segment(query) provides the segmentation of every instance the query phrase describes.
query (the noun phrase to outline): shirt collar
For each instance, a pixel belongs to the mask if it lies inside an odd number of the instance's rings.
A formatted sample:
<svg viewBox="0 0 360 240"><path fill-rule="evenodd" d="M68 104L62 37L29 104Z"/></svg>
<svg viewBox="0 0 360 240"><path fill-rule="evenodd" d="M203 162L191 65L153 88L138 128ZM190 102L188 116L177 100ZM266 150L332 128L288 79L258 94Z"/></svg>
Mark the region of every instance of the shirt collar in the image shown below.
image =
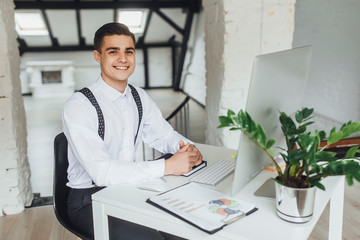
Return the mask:
<svg viewBox="0 0 360 240"><path fill-rule="evenodd" d="M119 98L125 97L129 94L129 90L128 83L125 89L124 93L122 93L115 89L109 85L102 79L101 75L100 74L98 81L98 83L101 88L100 88L104 95L113 101L115 101Z"/></svg>

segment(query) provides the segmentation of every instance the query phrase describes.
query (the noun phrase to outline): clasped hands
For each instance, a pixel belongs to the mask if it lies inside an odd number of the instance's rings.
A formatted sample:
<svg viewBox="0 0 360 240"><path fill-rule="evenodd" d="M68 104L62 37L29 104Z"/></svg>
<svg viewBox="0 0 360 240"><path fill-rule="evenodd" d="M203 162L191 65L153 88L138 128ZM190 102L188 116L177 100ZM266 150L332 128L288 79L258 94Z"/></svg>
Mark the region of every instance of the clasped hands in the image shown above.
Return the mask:
<svg viewBox="0 0 360 240"><path fill-rule="evenodd" d="M165 162L165 175L181 175L186 173L192 170L193 167L198 165L201 164L202 160L202 155L198 149L193 145L189 143L185 145L183 141L179 142L180 149L171 157L167 160Z"/></svg>

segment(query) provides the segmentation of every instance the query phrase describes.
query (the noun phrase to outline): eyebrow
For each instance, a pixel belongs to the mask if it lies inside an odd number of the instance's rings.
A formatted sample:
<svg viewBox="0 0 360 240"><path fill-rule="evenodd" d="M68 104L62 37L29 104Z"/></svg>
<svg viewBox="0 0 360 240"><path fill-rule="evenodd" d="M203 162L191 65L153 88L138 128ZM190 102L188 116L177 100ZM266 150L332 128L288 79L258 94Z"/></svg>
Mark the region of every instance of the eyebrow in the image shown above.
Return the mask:
<svg viewBox="0 0 360 240"><path fill-rule="evenodd" d="M108 48L104 51L115 50L120 50L120 48L116 47L110 47ZM129 47L125 49L127 50L125 51L131 50L135 51L135 48L131 47Z"/></svg>

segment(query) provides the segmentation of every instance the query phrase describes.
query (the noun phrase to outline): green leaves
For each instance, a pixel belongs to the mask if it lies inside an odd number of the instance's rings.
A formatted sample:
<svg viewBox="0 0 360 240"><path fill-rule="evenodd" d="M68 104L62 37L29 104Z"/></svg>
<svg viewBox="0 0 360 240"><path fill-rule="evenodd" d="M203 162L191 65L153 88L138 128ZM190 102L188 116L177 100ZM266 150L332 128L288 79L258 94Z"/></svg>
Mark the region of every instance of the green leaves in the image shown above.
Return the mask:
<svg viewBox="0 0 360 240"><path fill-rule="evenodd" d="M338 142L338 141L351 135L356 132L360 131L360 122L353 122L349 121L349 122L343 125L339 131L336 131L336 129L334 127L331 131L329 137L327 141L327 145L329 145Z"/></svg>
<svg viewBox="0 0 360 240"><path fill-rule="evenodd" d="M338 132L334 126L329 133L325 146L320 147L320 143L326 139L326 135L325 131L319 130L307 131L307 127L313 123L313 109L305 108L296 112L294 118L290 117L285 112L280 112L279 121L286 140L287 148L281 154L286 165L284 172L280 169L278 164L274 161L272 147L276 144L274 139L268 139L264 128L253 120L248 112L241 110L236 114L231 110L228 111L226 116L219 116L220 125L217 128L230 127L230 130L240 130L268 155L277 169L278 175L276 181L285 186L300 187L308 187L315 186L325 191L325 187L321 183L322 179L328 176L346 175L347 184L352 185L355 179L360 182L360 166L359 157L355 154L360 153L359 146L353 146L347 152L344 158L339 158L335 152L325 151L328 146L340 140L360 131L360 121L356 122L350 121L342 125Z"/></svg>
<svg viewBox="0 0 360 240"><path fill-rule="evenodd" d="M329 145L337 142L342 139L344 134L343 133L342 131L333 131L329 136L328 141L327 139L327 144Z"/></svg>
<svg viewBox="0 0 360 240"><path fill-rule="evenodd" d="M241 130L262 148L266 150L270 148L274 145L275 141L274 139L267 140L266 133L262 126L254 121L248 113L241 110L239 112L237 115L231 110L228 109L227 116L219 116L220 126L219 124L218 128L231 127L230 130Z"/></svg>
<svg viewBox="0 0 360 240"><path fill-rule="evenodd" d="M304 108L304 109L300 110L302 111L297 111L295 114L295 118L298 123L302 123L304 121L310 120L308 119L311 118L311 114L313 113L313 109Z"/></svg>
<svg viewBox="0 0 360 240"><path fill-rule="evenodd" d="M266 133L264 129L261 125L256 123L252 118L248 112L241 110L236 115L232 110L228 110L227 116L219 116L220 126L219 124L218 128L231 127L230 130L240 130L257 145L261 148L264 152L273 162L280 176L282 173L280 168L273 158L273 152L272 148L275 143L275 139L267 139Z"/></svg>
<svg viewBox="0 0 360 240"><path fill-rule="evenodd" d="M345 156L345 159L348 159L355 158L356 153L358 153L359 146L354 146L350 148L347 152Z"/></svg>
<svg viewBox="0 0 360 240"><path fill-rule="evenodd" d="M352 160L346 160L340 159L342 160L333 161L326 165L317 166L317 167L313 169L312 173L313 175L309 180L313 185L318 182L322 179L328 176L334 176L345 175L348 185L350 186L353 184L354 180L360 181L360 165L358 161Z"/></svg>

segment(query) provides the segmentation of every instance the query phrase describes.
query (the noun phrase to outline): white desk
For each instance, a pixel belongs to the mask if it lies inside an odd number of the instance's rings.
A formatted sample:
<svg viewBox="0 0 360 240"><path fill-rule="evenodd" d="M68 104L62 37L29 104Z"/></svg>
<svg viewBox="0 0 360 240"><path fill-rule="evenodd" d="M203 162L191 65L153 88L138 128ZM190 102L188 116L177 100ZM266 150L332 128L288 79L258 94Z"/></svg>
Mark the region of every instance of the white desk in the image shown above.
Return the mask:
<svg viewBox="0 0 360 240"><path fill-rule="evenodd" d="M222 239L307 239L311 233L327 204L331 199L330 206L329 239L333 240L337 239L341 239L342 233L343 202L344 198L344 177L328 177L323 182L326 188L326 191L317 190L314 211L314 216L310 222L303 224L297 224L289 223L279 218L276 214L276 209L275 200L253 196L253 193L270 177L275 173L263 171L253 180L240 191L235 197L247 201L251 202L260 209L251 215L231 224L215 234L210 235L173 216L145 202L146 199L156 194L155 192L140 190L134 185L121 185L108 187L92 195L95 239L108 239L108 215L129 221L176 235L190 239ZM232 154L236 151L207 145L196 144L209 164L213 164L216 160ZM167 176L167 180L166 187L169 189L187 182L187 178L183 177Z"/></svg>

